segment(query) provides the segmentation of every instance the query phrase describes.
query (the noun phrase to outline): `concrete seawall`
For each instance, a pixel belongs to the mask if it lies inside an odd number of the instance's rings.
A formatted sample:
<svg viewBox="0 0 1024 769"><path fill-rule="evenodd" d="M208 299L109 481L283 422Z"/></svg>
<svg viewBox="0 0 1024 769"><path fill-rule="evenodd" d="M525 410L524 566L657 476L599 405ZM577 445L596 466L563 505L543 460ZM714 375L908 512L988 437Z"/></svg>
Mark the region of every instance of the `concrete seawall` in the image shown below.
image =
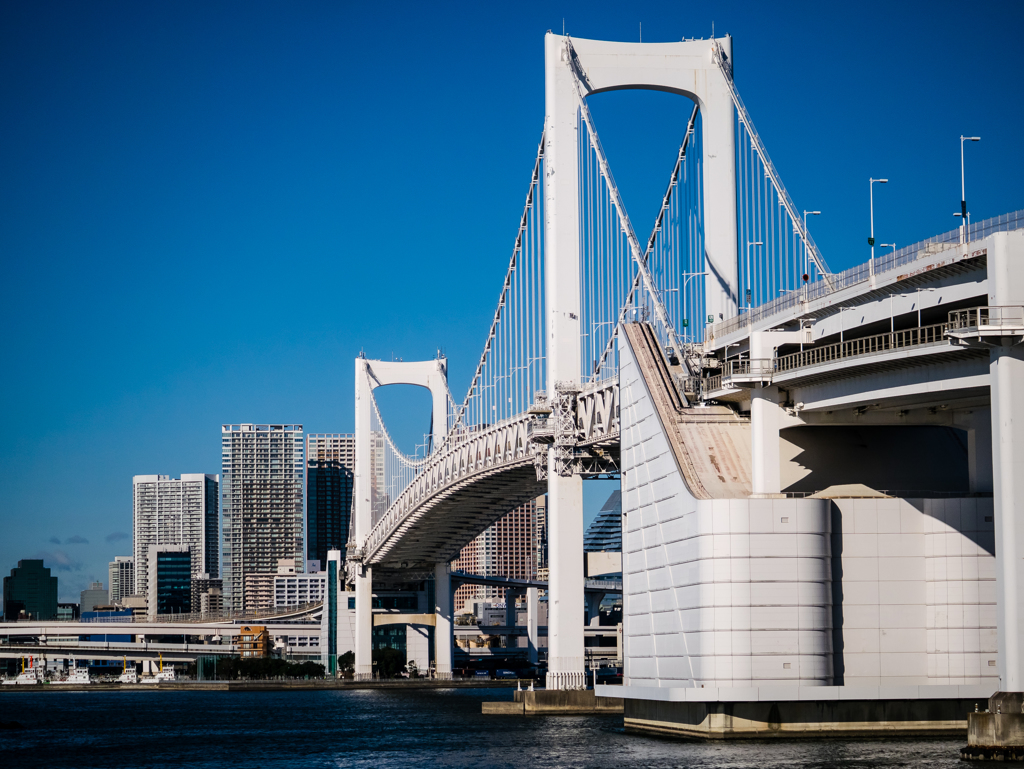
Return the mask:
<svg viewBox="0 0 1024 769"><path fill-rule="evenodd" d="M851 700L728 702L678 702L630 699L625 701L624 724L627 731L678 737L707 739L860 737L895 736L964 737L967 733L967 716L977 705L976 699Z"/></svg>
<svg viewBox="0 0 1024 769"><path fill-rule="evenodd" d="M156 684L135 684L99 683L84 685L29 685L0 687L0 695L21 693L100 692L196 691L226 691L235 692L258 691L339 690L381 689L398 690L423 689L452 689L512 688L516 686L517 680L459 681L424 680L409 681L288 680L282 681L179 681Z"/></svg>
<svg viewBox="0 0 1024 769"><path fill-rule="evenodd" d="M623 713L623 702L622 698L596 696L594 690L574 691L539 690L535 691L515 691L513 702L482 702L482 713L496 715L614 715Z"/></svg>

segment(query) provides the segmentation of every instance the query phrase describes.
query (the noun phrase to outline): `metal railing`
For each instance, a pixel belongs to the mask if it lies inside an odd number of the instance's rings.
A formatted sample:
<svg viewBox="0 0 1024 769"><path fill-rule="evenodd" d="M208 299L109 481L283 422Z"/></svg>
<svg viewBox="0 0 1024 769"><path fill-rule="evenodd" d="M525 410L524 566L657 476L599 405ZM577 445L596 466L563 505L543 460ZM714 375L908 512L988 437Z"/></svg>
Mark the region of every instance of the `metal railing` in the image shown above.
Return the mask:
<svg viewBox="0 0 1024 769"><path fill-rule="evenodd" d="M831 276L832 288L822 279L809 284L797 291L793 291L748 311L707 327L706 332L708 341L727 335L746 326L755 324L798 306L803 302L817 299L839 290L867 281L871 273L871 263L863 263ZM874 261L874 272L876 276L930 256L959 242L961 230L957 229L940 234L878 257ZM996 232L1011 231L1024 228L1024 209L971 224L968 241L973 242Z"/></svg>
<svg viewBox="0 0 1024 769"><path fill-rule="evenodd" d="M741 359L725 362L723 373L707 377L703 381L703 392L708 393L727 388L736 380L771 380L775 375L815 365L902 349L948 344L947 331L961 328L975 328L982 324L1024 327L1024 307L987 308L980 307L949 312L950 322L857 338L823 346L818 346L770 359ZM993 313L994 309L1005 312Z"/></svg>
<svg viewBox="0 0 1024 769"><path fill-rule="evenodd" d="M779 373L828 362L906 348L947 343L945 333L949 327L948 322L853 339L820 347L808 349L777 357L774 362L774 372Z"/></svg>
<svg viewBox="0 0 1024 769"><path fill-rule="evenodd" d="M1024 307L1018 306L985 306L981 307L950 311L948 325L951 330L962 330L986 327L1013 327L1017 328L1024 327Z"/></svg>
<svg viewBox="0 0 1024 769"><path fill-rule="evenodd" d="M167 614L161 614L153 616L143 613L130 616L93 617L84 619L66 620L50 620L46 622L101 623L181 623L236 622L246 622L300 614L312 611L322 606L322 600L293 606L281 606L259 610L237 611L230 610L218 612Z"/></svg>
<svg viewBox="0 0 1024 769"><path fill-rule="evenodd" d="M765 378L769 379L774 372L773 359L739 359L728 362L722 375L722 382L726 383L736 378Z"/></svg>

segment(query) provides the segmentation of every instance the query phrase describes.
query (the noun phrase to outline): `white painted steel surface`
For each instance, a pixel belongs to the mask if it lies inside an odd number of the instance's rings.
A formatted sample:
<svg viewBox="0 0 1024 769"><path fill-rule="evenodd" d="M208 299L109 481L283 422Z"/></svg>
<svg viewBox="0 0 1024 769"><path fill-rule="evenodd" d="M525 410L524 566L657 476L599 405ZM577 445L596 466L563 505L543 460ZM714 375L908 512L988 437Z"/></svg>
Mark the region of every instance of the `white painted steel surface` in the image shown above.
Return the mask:
<svg viewBox="0 0 1024 769"><path fill-rule="evenodd" d="M1024 502L1024 349L1018 344L1019 337L991 338L990 367L993 444L993 471L996 533L995 542L999 563L997 585L1001 691L1014 692L1024 691L1024 538L1024 523L1020 520ZM1024 230L991 235L990 261L989 304L993 306L1024 306Z"/></svg>
<svg viewBox="0 0 1024 769"><path fill-rule="evenodd" d="M545 37L545 275L547 363L547 390L549 402L555 402L557 382L578 383L580 375L580 232L577 103L573 73L569 66L564 37L548 33ZM548 501L547 510L549 561L549 656L547 687L553 689L585 688L583 623L582 514L582 478L560 476L556 470L555 447L548 448Z"/></svg>
<svg viewBox="0 0 1024 769"><path fill-rule="evenodd" d="M629 344L619 342L623 477L625 679L630 685L673 686L752 686L756 683L786 683L805 686L831 684L831 580L828 500L696 500L687 488Z"/></svg>

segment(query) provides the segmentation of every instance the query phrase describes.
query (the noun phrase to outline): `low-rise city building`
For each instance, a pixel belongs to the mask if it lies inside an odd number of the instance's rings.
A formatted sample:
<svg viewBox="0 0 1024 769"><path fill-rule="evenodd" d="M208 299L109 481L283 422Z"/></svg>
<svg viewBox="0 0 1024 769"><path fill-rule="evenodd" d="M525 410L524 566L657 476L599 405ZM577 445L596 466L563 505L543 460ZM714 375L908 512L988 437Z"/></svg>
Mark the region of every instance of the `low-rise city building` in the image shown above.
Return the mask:
<svg viewBox="0 0 1024 769"><path fill-rule="evenodd" d="M193 613L199 613L204 616L215 614L223 613L223 597L222 580L218 578L213 578L206 572L191 580L191 608Z"/></svg>
<svg viewBox="0 0 1024 769"><path fill-rule="evenodd" d="M97 606L109 606L109 594L102 582L92 582L89 588L81 592L80 607L82 612L89 612L94 611Z"/></svg>
<svg viewBox="0 0 1024 769"><path fill-rule="evenodd" d="M242 627L238 637L239 655L244 658L267 657L270 653L270 639L266 626L258 625L247 625Z"/></svg>

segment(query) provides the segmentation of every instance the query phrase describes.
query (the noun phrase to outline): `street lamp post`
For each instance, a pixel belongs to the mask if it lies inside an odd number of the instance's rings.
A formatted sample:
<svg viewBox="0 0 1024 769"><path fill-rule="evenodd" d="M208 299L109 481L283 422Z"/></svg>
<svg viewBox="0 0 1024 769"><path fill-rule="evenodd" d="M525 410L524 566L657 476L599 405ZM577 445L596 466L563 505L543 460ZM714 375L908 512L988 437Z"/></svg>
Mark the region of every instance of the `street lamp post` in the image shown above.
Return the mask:
<svg viewBox="0 0 1024 769"><path fill-rule="evenodd" d="M726 371L729 372L729 347L740 347L742 343L731 343L726 345L725 350L725 363Z"/></svg>
<svg viewBox="0 0 1024 769"><path fill-rule="evenodd" d="M747 291L752 297L751 268L751 248L764 245L762 241L753 241L747 243ZM748 301L747 305L748 313L751 305L750 301Z"/></svg>
<svg viewBox="0 0 1024 769"><path fill-rule="evenodd" d="M842 345L844 341L844 334L843 311L856 309L856 307L841 306L839 307L840 315L840 344Z"/></svg>
<svg viewBox="0 0 1024 769"><path fill-rule="evenodd" d="M685 277L682 287L685 293L685 287L687 282L691 279L698 276L705 276L708 274L705 270L704 272L681 273L681 277Z"/></svg>
<svg viewBox="0 0 1024 769"><path fill-rule="evenodd" d="M684 308L686 305L686 295L685 293L687 281L695 277L708 275L707 271L700 272L681 273L681 275L684 279L682 285L682 293ZM684 322L688 325L688 319L684 319ZM688 338L688 333L683 336Z"/></svg>
<svg viewBox="0 0 1024 769"><path fill-rule="evenodd" d="M921 329L921 291L935 291L935 289L920 289L914 289L914 291L918 292L918 296L916 296L916 300L918 300L918 328Z"/></svg>
<svg viewBox="0 0 1024 769"><path fill-rule="evenodd" d="M980 141L980 137L966 137L961 135L960 139L961 159L961 215L962 219L961 228L961 244L965 244L969 235L969 215L966 203L965 192L964 157L964 142L967 141L975 142Z"/></svg>
<svg viewBox="0 0 1024 769"><path fill-rule="evenodd" d="M893 266L895 266L896 244L892 243L890 244L879 244L880 247L891 247L893 250L892 255L893 253Z"/></svg>
<svg viewBox="0 0 1024 769"><path fill-rule="evenodd" d="M870 219L870 231L869 244L871 247L871 256L869 264L869 275L874 276L874 237L873 214L873 183L887 183L889 179L879 179L869 178Z"/></svg>
<svg viewBox="0 0 1024 769"><path fill-rule="evenodd" d="M804 233L806 236L807 230L807 215L820 215L822 211L813 211L803 210L803 225ZM806 245L804 248L803 270L803 274L808 276L809 281L809 269Z"/></svg>

